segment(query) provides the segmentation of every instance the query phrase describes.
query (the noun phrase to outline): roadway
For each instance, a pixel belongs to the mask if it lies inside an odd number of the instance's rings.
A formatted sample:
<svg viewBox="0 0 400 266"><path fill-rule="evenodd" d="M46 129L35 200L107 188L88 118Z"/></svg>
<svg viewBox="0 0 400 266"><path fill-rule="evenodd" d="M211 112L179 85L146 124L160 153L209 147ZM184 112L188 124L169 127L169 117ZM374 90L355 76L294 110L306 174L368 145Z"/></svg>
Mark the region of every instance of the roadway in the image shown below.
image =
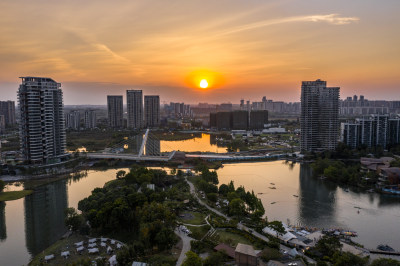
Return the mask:
<svg viewBox="0 0 400 266"><path fill-rule="evenodd" d="M121 159L125 160L146 161L158 161L165 162L171 160L175 154L176 151L172 151L169 155L165 156L139 156L138 154L116 153L86 153L85 156L90 159ZM272 159L277 159L286 156L286 154L277 154L269 155L271 154L261 155L249 155L245 156L226 154L186 154L185 157L188 158L199 158L207 160L216 160L221 161L228 160L226 161L239 160L237 161L244 160Z"/></svg>
<svg viewBox="0 0 400 266"><path fill-rule="evenodd" d="M86 157L90 159L121 159L125 160L144 161L157 161L166 162L170 160L170 156L138 156L137 154L133 154L113 153L86 153Z"/></svg>
<svg viewBox="0 0 400 266"><path fill-rule="evenodd" d="M178 266L182 265L183 262L186 258L186 254L190 249L191 251L191 244L190 242L195 239L190 237L185 233L177 229L175 229L175 233L182 239L182 248L181 253L176 264Z"/></svg>

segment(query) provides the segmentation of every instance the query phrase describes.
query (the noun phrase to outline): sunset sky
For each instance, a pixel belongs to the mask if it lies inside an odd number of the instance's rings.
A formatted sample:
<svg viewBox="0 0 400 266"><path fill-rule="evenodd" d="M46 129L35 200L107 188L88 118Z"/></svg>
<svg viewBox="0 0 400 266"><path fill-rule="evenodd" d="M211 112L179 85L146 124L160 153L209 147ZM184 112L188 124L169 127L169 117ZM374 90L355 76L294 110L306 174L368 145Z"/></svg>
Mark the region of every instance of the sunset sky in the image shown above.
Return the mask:
<svg viewBox="0 0 400 266"><path fill-rule="evenodd" d="M226 102L238 103L240 99L259 100L265 95L269 99L299 102L301 81L320 78L328 81L328 85L341 87L341 98L355 94L362 94L371 99L400 100L400 0L390 0L213 0L191 1L187 0L75 1L14 0L0 2L0 100L15 100L20 76L38 76L51 77L62 84L65 104L106 104L106 94L125 94L126 89L143 89L145 94L159 94L162 101L183 101L188 103L207 102L211 103ZM209 82L209 89L200 89L199 84L203 78Z"/></svg>

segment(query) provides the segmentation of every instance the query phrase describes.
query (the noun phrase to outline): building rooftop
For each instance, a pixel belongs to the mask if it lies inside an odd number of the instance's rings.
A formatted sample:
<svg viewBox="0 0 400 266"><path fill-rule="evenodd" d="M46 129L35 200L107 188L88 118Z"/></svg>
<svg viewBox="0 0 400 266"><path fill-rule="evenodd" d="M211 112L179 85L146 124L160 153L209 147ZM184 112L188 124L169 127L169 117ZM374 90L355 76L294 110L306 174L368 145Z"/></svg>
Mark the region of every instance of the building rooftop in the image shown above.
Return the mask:
<svg viewBox="0 0 400 266"><path fill-rule="evenodd" d="M235 250L230 246L224 243L222 243L220 244L215 247L214 246L214 250L219 251L225 251L228 256L232 258L235 258Z"/></svg>
<svg viewBox="0 0 400 266"><path fill-rule="evenodd" d="M41 82L56 82L53 79L45 77L38 77L26 76L24 77L18 77L20 78L24 81Z"/></svg>
<svg viewBox="0 0 400 266"><path fill-rule="evenodd" d="M391 167L389 168L381 168L381 170L387 173L395 174L396 175L400 176L400 168L398 167Z"/></svg>
<svg viewBox="0 0 400 266"><path fill-rule="evenodd" d="M247 255L255 257L257 256L253 247L249 245L245 244L238 243L237 248L236 246L235 252L236 252Z"/></svg>

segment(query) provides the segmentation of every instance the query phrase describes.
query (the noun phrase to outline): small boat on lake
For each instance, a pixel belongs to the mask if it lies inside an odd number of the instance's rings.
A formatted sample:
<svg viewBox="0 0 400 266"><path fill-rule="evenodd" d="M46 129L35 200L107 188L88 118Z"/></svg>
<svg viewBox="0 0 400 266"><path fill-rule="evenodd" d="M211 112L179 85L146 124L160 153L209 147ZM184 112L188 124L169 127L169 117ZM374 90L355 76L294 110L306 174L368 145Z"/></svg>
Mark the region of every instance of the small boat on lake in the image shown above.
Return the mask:
<svg viewBox="0 0 400 266"><path fill-rule="evenodd" d="M275 204L277 202L271 202L271 204Z"/></svg>
<svg viewBox="0 0 400 266"><path fill-rule="evenodd" d="M293 196L298 198L300 196L296 195L293 195Z"/></svg>
<svg viewBox="0 0 400 266"><path fill-rule="evenodd" d="M387 245L385 245L381 244L377 246L377 249L382 251L393 252L395 251L393 248Z"/></svg>
<svg viewBox="0 0 400 266"><path fill-rule="evenodd" d="M276 187L269 187L269 189L276 189Z"/></svg>

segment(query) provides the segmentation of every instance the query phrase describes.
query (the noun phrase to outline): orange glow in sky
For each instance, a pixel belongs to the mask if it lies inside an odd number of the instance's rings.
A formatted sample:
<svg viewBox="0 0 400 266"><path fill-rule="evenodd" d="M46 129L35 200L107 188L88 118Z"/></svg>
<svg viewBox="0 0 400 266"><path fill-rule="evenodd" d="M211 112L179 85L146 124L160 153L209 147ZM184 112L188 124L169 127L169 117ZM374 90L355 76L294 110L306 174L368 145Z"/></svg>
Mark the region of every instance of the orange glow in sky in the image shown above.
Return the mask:
<svg viewBox="0 0 400 266"><path fill-rule="evenodd" d="M350 6L348 0L322 1L291 0L287 1L254 1L232 0L206 1L159 0L131 1L116 0L80 1L20 1L0 1L0 100L15 100L20 76L38 76L49 77L61 83L64 94L65 104L106 104L106 94L125 94L126 89L142 88L145 94L159 94L162 101L181 101L193 103L203 100L212 103L231 101L236 104L240 99L259 100L265 95L268 99L288 101L300 101L301 80L323 79L333 86L341 86L341 97L362 94L369 99L386 99L399 100L400 78L400 37L398 33L400 1L374 1L354 0ZM202 89L200 83L204 78L208 84L207 89Z"/></svg>
<svg viewBox="0 0 400 266"><path fill-rule="evenodd" d="M215 90L225 85L225 80L222 74L214 71L206 70L202 69L204 70L197 70L190 73L186 76L185 81L185 85L191 88L195 88L204 90L205 89L211 89Z"/></svg>

